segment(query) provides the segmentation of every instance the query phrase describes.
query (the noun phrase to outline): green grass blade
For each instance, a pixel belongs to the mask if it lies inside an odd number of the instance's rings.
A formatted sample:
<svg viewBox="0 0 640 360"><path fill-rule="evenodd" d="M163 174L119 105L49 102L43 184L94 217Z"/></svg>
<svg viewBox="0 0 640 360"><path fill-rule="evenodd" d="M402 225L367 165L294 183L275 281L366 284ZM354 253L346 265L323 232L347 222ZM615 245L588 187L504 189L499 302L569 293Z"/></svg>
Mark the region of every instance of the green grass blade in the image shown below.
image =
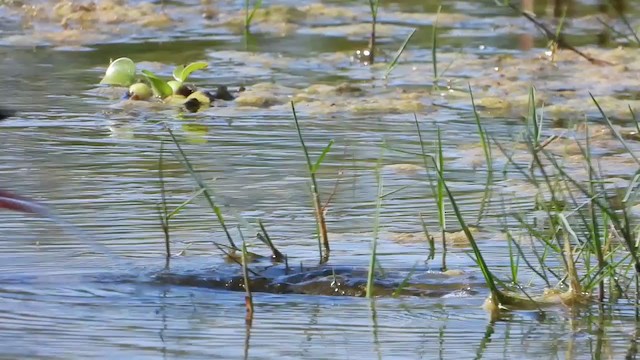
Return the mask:
<svg viewBox="0 0 640 360"><path fill-rule="evenodd" d="M415 27L407 37L401 46L396 53L390 64L388 66L385 72L384 77L387 78L388 76L397 65L399 59L411 39L417 30Z"/></svg>
<svg viewBox="0 0 640 360"><path fill-rule="evenodd" d="M621 143L629 155L631 156L638 166L640 166L640 160L636 157L635 152L631 150L626 142L622 137L619 132L615 129L610 119L605 113L593 95L589 91L589 94L609 128L614 135Z"/></svg>
<svg viewBox="0 0 640 360"><path fill-rule="evenodd" d="M427 257L427 260L433 260L435 257L435 244L434 237L430 235L430 233L426 224L422 213L419 213L419 215L424 234L429 244L429 253Z"/></svg>
<svg viewBox="0 0 640 360"><path fill-rule="evenodd" d="M468 84L469 92L471 99L474 116L480 137L483 152L487 166L488 171L491 172L493 171L491 149L488 136L486 132L482 126L481 122L476 106L472 90L470 84Z"/></svg>
<svg viewBox="0 0 640 360"><path fill-rule="evenodd" d="M311 181L311 188L314 211L318 229L319 242L324 250L324 253L321 252L320 257L322 263L328 261L330 250L327 228L322 204L319 193L319 189L313 166L303 137L297 116L294 103L290 102L291 106L295 125L299 140L305 156L307 167Z"/></svg>
<svg viewBox="0 0 640 360"><path fill-rule="evenodd" d="M176 216L199 196L204 192L207 190L203 188L200 188L186 200L179 205L172 211L167 215L167 218L170 219Z"/></svg>
<svg viewBox="0 0 640 360"><path fill-rule="evenodd" d="M437 87L437 83L439 76L437 66L437 51L438 43L437 44L438 35L437 37L439 17L441 12L442 7L443 6L439 5L437 11L435 20L432 29L432 63L434 79L434 83Z"/></svg>
<svg viewBox="0 0 640 360"><path fill-rule="evenodd" d="M501 293L495 284L494 277L484 259L472 233L466 223L452 193L445 182L442 171L436 165L436 172L444 190L448 197L456 217L472 248L476 260L480 268L486 283L489 288L495 303L500 304ZM433 159L434 163L437 160Z"/></svg>
<svg viewBox="0 0 640 360"><path fill-rule="evenodd" d="M418 266L418 263L416 263L409 272L403 279L396 289L392 292L392 297L396 298L400 296L407 285L408 285L411 278L415 272Z"/></svg>
<svg viewBox="0 0 640 360"><path fill-rule="evenodd" d="M311 169L311 171L315 174L323 162L326 156L329 152L331 148L334 143L334 139L330 140L328 144L323 150L321 154L318 158L314 164Z"/></svg>
<svg viewBox="0 0 640 360"><path fill-rule="evenodd" d="M374 224L371 255L366 288L366 297L371 298L374 296L373 291L375 270L377 259L377 243L379 234L380 222L380 215L382 206L383 192L383 182L380 169L381 167L382 155L381 155L376 168L377 189L377 193L375 207Z"/></svg>
<svg viewBox="0 0 640 360"><path fill-rule="evenodd" d="M230 245L233 249L238 249L233 240L229 232L220 208L215 203L213 199L214 193L204 182L194 169L186 154L177 140L171 129L167 126L167 130L179 152L181 161L191 176L198 185L200 189L205 189L203 192L204 196L217 218L227 238Z"/></svg>

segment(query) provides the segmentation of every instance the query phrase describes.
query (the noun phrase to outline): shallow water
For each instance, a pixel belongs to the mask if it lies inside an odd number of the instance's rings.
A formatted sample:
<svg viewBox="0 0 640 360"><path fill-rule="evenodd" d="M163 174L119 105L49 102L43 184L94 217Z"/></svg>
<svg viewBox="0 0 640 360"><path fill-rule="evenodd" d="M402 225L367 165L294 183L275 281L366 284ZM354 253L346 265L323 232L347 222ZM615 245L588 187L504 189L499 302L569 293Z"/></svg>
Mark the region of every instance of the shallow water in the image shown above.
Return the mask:
<svg viewBox="0 0 640 360"><path fill-rule="evenodd" d="M596 308L509 313L493 324L481 306L487 294L466 242L450 239L446 266L464 272L457 290L443 284L444 295L435 297L380 297L374 301L353 297L256 293L256 315L251 327L245 326L244 293L152 281L164 265L164 243L155 206L160 199L157 169L160 140L169 138L161 122L166 122L175 132L194 165L214 190L237 240L237 219L263 220L277 246L286 253L292 266L318 264L317 242L305 168L288 101L294 98L306 141L315 157L332 138L336 143L319 172L321 190L327 196L340 181L327 213L332 249L330 266L368 266L377 186L374 169L381 156L385 192L402 189L383 201L378 252L381 266L393 275L425 263L428 245L421 235L420 212L433 233L438 225L436 206L419 157L381 148L383 142L393 149L420 152L413 114L416 110L425 142L432 153L438 127L442 131L448 181L467 219L477 219L484 195L486 174L468 94L443 88L432 92L431 29L437 7L417 2L382 2L380 44L389 59L413 27L419 28L400 65L384 80L385 65L366 66L353 58L367 44L368 28L351 25L367 21L369 7L359 2L326 2L340 14L283 22L258 21L248 40L228 24L241 3L215 2L220 18L203 20L197 2L166 3L174 22L168 29L135 25L102 25L99 38L88 35L78 40L41 35L60 32L59 20L37 15L24 30L15 18L16 6L0 6L0 69L3 75L0 92L21 115L1 123L0 186L49 204L68 227L21 214L0 212L0 350L6 358L239 358L507 358L515 354L529 358L584 358L590 355L618 358L631 351L636 323L632 306L621 301L600 318ZM567 32L576 45L589 45L589 52L625 63L606 73L562 52L558 67L544 59L546 41L524 20L488 1L447 1L441 21L439 69L452 65L439 84L465 90L470 81L481 102L485 128L498 140L511 143L522 132L526 103L518 100L532 81L548 104L563 106L568 98L557 90L561 85L577 99L587 99L587 88L602 96L625 99L624 94L640 91L627 74L636 67L632 53L616 53L610 43L597 47L597 10L591 2L577 2ZM96 86L110 58L129 56L144 67L169 77L173 65L198 60L208 61L211 66L191 79L205 89L224 83L234 90L243 85L258 95L271 94L276 102L268 107L243 106L239 101L180 118L172 108L155 111L103 95ZM171 234L175 273L210 274L228 265L211 242L226 243L226 238L205 202L199 199L171 222ZM478 236L484 255L498 274L508 276L508 248L501 231L505 212L531 213L534 207L530 191L512 168L505 174L496 171L492 183L497 199L509 198L508 205L496 200L487 207ZM168 202L175 207L194 193L196 184L169 152L164 165ZM549 134L567 130L556 123L581 121L584 112L597 113L595 108L578 104L549 113ZM521 61L523 68L507 70L512 83L498 84L492 68L502 55L502 64ZM629 180L638 166L622 158L606 173ZM351 95L316 87L320 84L336 86L348 81L363 91ZM268 256L268 250L252 238L255 226L243 230L254 251ZM612 162L621 149L604 143L598 154ZM492 99L504 97L514 101L507 109L488 105ZM436 258L425 266L438 272L442 252L438 243ZM621 78L614 87L601 80L600 73ZM575 70L586 68L594 77L575 77ZM278 2L302 7L314 2ZM456 231L455 218L449 213L449 226ZM557 154L566 151L565 143L558 143ZM619 126L630 126L620 115ZM553 23L549 10L543 19ZM630 20L638 10L631 6Z"/></svg>

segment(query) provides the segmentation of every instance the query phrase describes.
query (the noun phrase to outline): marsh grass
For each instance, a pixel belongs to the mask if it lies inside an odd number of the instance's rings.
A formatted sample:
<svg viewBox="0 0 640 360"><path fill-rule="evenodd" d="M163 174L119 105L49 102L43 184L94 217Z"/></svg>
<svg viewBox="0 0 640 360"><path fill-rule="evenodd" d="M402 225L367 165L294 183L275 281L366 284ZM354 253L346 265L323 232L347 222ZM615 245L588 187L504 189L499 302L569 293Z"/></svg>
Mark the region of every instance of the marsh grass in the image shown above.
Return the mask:
<svg viewBox="0 0 640 360"><path fill-rule="evenodd" d="M380 216L382 207L382 203L384 195L383 190L384 188L383 183L383 179L381 174L382 154L381 154L376 166L375 175L376 176L377 188L375 204L375 209L372 242L366 289L366 297L371 299L374 295L374 281L377 259L377 246L380 229Z"/></svg>
<svg viewBox="0 0 640 360"><path fill-rule="evenodd" d="M324 263L329 260L330 252L330 246L328 236L328 232L325 217L325 208L326 204L322 205L316 174L326 156L334 143L332 139L322 152L314 164L312 164L310 156L303 137L296 112L294 103L291 101L291 106L296 129L299 140L306 159L307 169L309 174L311 187L312 200L314 208L314 215L316 220L319 243L320 262Z"/></svg>
<svg viewBox="0 0 640 360"><path fill-rule="evenodd" d="M562 31L566 18L567 10L568 6L563 6L561 16L557 27L555 33L554 39L549 39L548 46L551 50L551 61L554 62L556 57L557 52L559 47L559 41L556 39L560 39L562 35Z"/></svg>
<svg viewBox="0 0 640 360"><path fill-rule="evenodd" d="M491 185L493 181L493 165L490 141L489 137L483 127L478 113L470 84L468 84L469 91L474 117L478 131L487 169L487 175L485 185L485 189L478 214L476 223L479 224L490 201L492 193L491 189Z"/></svg>
<svg viewBox="0 0 640 360"><path fill-rule="evenodd" d="M637 33L637 32L628 20L623 11L617 6L613 6L613 7L617 14L623 22L625 26L635 41L636 45L636 46L640 46L640 38Z"/></svg>
<svg viewBox="0 0 640 360"><path fill-rule="evenodd" d="M286 258L276 247L271 239L263 222L260 218L258 222L261 232L257 233L257 238L261 241L268 246L272 253L272 260L278 262L283 262Z"/></svg>
<svg viewBox="0 0 640 360"><path fill-rule="evenodd" d="M257 11L261 8L262 4L262 0L255 0L252 7L251 5L250 7L250 0L245 0L244 5L244 10L245 14L244 23L245 34L251 33L250 32L250 28L254 17Z"/></svg>
<svg viewBox="0 0 640 360"><path fill-rule="evenodd" d="M505 214L502 231L507 236L508 266L511 286L496 277L483 258L481 250L460 211L455 198L447 185L440 130L436 129L436 147L434 155L426 154L419 127L418 132L423 160L431 160L425 167L434 170L437 176L434 192L440 220L444 218L444 199L448 200L453 212L469 241L474 258L482 273L491 294L486 304L495 320L502 309L536 309L541 311L544 307L560 305L573 306L589 303L593 289L597 289L597 300L614 299L621 294L627 294L633 283L634 270L640 271L638 252L627 208L635 197L639 175L635 175L622 200L624 206L616 206L617 200L606 195L605 180L598 170L597 160L592 159L591 141L586 130L583 144L578 142L588 176L588 180L578 180L557 160L557 156L546 150L547 145L559 138L555 134L545 139L543 108L538 110L535 89L530 89L526 130L521 141L526 143L531 159L527 168L518 163L501 143L492 138L482 127L471 90L471 100L487 168L489 183L493 167L490 140L494 142L506 158L508 164L539 192L534 201L536 208L543 211L545 228L532 224L521 214ZM521 284L521 266L526 266L532 275L539 277L549 290L539 295L536 289ZM506 223L513 218L521 227L518 233L524 233L532 241L527 250ZM627 152L631 153L631 149L593 98L594 102L615 138L622 143ZM440 230L446 229L446 223L440 221ZM422 220L424 231L429 239L428 232Z"/></svg>
<svg viewBox="0 0 640 360"><path fill-rule="evenodd" d="M502 198L503 218L501 229L508 243L505 253L509 281L500 279L505 267L491 268L484 258L481 249L448 184L442 131L436 126L433 152L428 154L418 119L414 116L420 147L418 152L401 151L420 157L424 163L427 180L437 208L439 230L442 236L442 270L446 271L447 235L447 215L453 215L469 242L472 258L478 266L490 293L486 305L495 320L504 309L529 309L541 311L546 307L563 305L571 307L590 303L594 298L600 302L613 301L639 291L637 286L640 261L637 232L629 215L630 207L637 201L640 170L635 174L624 194L612 196L605 186L606 178L593 154L592 141L586 121L584 135L575 139L587 177L579 179L572 169L564 167L559 156L546 149L549 142L558 140L544 128L544 112L537 105L535 88L531 88L524 132L516 141L525 143L529 159L514 161L514 151L495 139L484 129L469 87L475 121L487 167L488 183L492 183L493 161L491 141L506 158L505 174L518 175L539 192L531 200L531 208L541 214L539 221L521 213L508 213L506 200ZM324 212L327 205L322 205L316 175L332 146L333 140L324 148L316 160L312 162L293 103L291 105L296 131L303 152L310 181L321 263L328 261L330 251ZM375 168L377 186L372 241L367 278L366 297L374 297L374 278L380 265L377 252L382 204L386 197L404 188L385 193L381 171L382 154ZM228 235L220 210L213 201L213 195L199 177L171 131L170 135L178 150L178 157L200 188L196 194L172 212L167 211L163 171L159 171L162 201L159 208L167 234L165 238L168 243L168 221L187 203L200 194L210 197L210 204ZM594 103L611 132L633 159L640 169L640 163L625 140L613 125L593 96ZM256 236L270 248L273 260L286 261L286 257L275 247L262 221L258 220L260 231ZM243 268L248 299L250 299L248 257L244 235L238 230L243 242L241 261L236 260ZM418 214L430 248L428 259L434 259L435 245L421 212ZM413 270L394 291L393 296L401 294L412 274ZM162 168L164 144L161 144L160 170ZM229 235L231 250L237 250ZM548 288L543 293L540 285ZM389 148L383 143L382 150Z"/></svg>
<svg viewBox="0 0 640 360"><path fill-rule="evenodd" d="M376 51L376 26L377 22L379 5L381 0L368 0L370 10L371 18L371 29L369 43L369 64L374 64Z"/></svg>
<svg viewBox="0 0 640 360"><path fill-rule="evenodd" d="M254 312L253 297L251 289L249 273L248 261L248 253L245 239L239 226L238 227L238 232L241 238L242 242L241 262L242 266L242 270L245 292L245 299L246 315L245 319L248 324L252 321Z"/></svg>
<svg viewBox="0 0 640 360"><path fill-rule="evenodd" d="M438 87L438 83L439 77L437 63L437 58L438 38L437 34L438 30L438 24L439 18L441 11L442 6L439 4L437 11L436 18L433 25L432 30L432 58L433 76L434 80L433 83L436 90Z"/></svg>
<svg viewBox="0 0 640 360"><path fill-rule="evenodd" d="M195 170L189 159L179 143L172 130L167 126L167 130L172 140L178 151L178 154L174 154L181 162L202 191L202 193L215 215L224 232L231 247L235 250L240 250L235 244L226 224L224 217L220 208L214 201L214 194L210 187L204 182Z"/></svg>
<svg viewBox="0 0 640 360"><path fill-rule="evenodd" d="M166 193L164 177L164 140L161 140L160 145L159 157L158 164L158 169L159 183L161 198L161 202L158 206L158 213L160 218L161 226L164 236L166 259L166 267L168 267L171 256L170 234L169 223L169 216L166 198Z"/></svg>
<svg viewBox="0 0 640 360"><path fill-rule="evenodd" d="M392 71L396 67L400 57L403 53L407 46L409 42L417 30L417 29L414 28L402 44L394 56L394 57L387 67L386 71L385 72L384 77L387 78Z"/></svg>

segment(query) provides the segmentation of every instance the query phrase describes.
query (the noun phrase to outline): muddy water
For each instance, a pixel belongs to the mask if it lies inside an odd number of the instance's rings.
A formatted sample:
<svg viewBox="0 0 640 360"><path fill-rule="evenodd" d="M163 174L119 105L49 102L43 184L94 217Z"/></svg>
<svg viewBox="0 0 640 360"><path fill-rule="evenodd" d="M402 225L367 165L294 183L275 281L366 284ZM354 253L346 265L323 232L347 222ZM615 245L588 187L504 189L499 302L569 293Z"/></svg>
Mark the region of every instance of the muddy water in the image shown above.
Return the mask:
<svg viewBox="0 0 640 360"><path fill-rule="evenodd" d="M380 11L381 60L388 60L414 26L418 31L398 67L384 80L385 65L364 66L354 54L366 47L368 7L358 2L298 3L299 11L281 7L257 17L253 34L245 38L238 29L239 3L166 3L169 19L154 16L159 5L136 4L135 20L112 3L96 18L90 9L74 13L52 3L34 3L31 9L12 2L1 6L0 93L21 115L1 123L0 186L38 199L51 206L67 226L7 212L0 213L0 349L7 358L239 358L397 358L501 358L517 353L525 357L586 357L594 351L616 359L627 352L635 325L632 308L621 303L601 318L593 308L571 311L559 308L544 313L516 312L491 325L481 305L487 293L463 237L448 236L447 267L455 272L450 278L440 274L442 249L438 246L435 260L425 263L428 246L422 234L419 212L433 233L437 228L437 210L419 157L381 148L383 142L393 149L419 152L413 113L417 114L430 153L439 127L442 131L449 183L466 217L477 220L485 194L486 174L468 95L462 92L471 81L487 130L500 141L517 143L525 115L528 86L533 83L549 108L547 134L564 134L586 114L594 115L587 89L606 99L619 127L630 128L624 108L637 106L636 52L598 43L597 7L576 2L567 32L575 44L616 65L604 70L563 51L554 65L544 55L546 43L527 22L489 1L450 1L441 14L439 69L449 68L433 91L430 37L437 7L419 2L385 2ZM384 200L378 250L380 264L393 280L387 288L393 289L416 266L425 271L412 274L411 281L429 287L431 295L368 299L309 294L255 294L256 314L252 328L245 327L243 293L191 283L158 280L164 264L163 235L157 218L159 140L168 138L162 122L174 130L193 163L215 192L229 223L263 220L276 244L288 255L291 267L317 265L318 256L304 163L288 103L294 99L310 150L316 155L332 139L337 142L319 172L321 190L327 197L339 181L327 213L333 250L329 267L361 269L368 265L377 181L373 170L381 156L385 192L401 190ZM194 74L193 81L208 89L220 84L248 89L237 101L179 118L175 109L155 109L122 101L96 87L109 58L129 56L146 68L169 77L173 65L198 60L209 61L210 69ZM237 265L226 263L212 242L225 243L225 237L204 201L196 201L170 223L173 252L172 274L202 278L237 273ZM515 171L494 174L491 185L496 199L485 210L477 235L485 255L498 274L508 276L508 247L501 230L505 212L533 212L532 191ZM636 166L605 133L596 144L605 174L628 181ZM168 202L175 207L194 193L194 182L170 153L164 165ZM555 142L553 152L564 156L572 152L570 140ZM267 255L269 251L252 238L252 251ZM505 165L495 149L497 169ZM215 15L210 20L200 16L209 10ZM350 280L363 278L360 273L352 272ZM243 228L248 239L256 230ZM552 23L549 8L543 18Z"/></svg>

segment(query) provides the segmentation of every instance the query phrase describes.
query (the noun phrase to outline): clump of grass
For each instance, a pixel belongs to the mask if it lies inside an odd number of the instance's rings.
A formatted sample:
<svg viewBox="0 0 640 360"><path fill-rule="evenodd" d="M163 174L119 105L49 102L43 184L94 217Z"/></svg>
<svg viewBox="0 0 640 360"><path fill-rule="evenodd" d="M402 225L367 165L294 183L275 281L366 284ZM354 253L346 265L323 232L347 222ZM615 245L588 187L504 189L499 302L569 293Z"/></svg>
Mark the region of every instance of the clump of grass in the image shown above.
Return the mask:
<svg viewBox="0 0 640 360"><path fill-rule="evenodd" d="M628 207L632 205L638 174L630 183L624 196L610 197L604 186L605 181L599 172L597 160L592 157L589 129L585 122L584 143L576 140L587 174L587 180L579 180L558 161L558 156L545 149L546 145L558 137L552 137L542 142L543 114L538 114L535 104L535 90L531 89L527 129L524 139L532 158L528 172L512 158L500 143L494 140L507 159L509 164L515 167L540 194L536 206L546 214L546 228L541 230L527 223L521 215L512 214L529 236L543 246L543 253L539 255L534 241L532 245L533 254L538 262L538 266L526 259L532 255L523 251L522 247L511 235L510 230L504 229L510 243L509 251L513 259L514 254L550 287L552 280L567 290L553 289L540 296L529 296L517 282L517 268L519 264L514 260L511 264L513 281L523 294L528 298L528 302L516 301L515 306L534 304L540 307L557 304L572 306L588 302L593 291L597 288L597 300L602 303L607 299L614 301L622 294L629 297L628 290L634 283L629 273L635 271L636 282L640 267L636 232L631 226ZM606 115L596 100L592 98L614 137L619 140L636 164L640 164L630 148ZM549 264L553 255L561 262L561 269L554 268ZM493 296L493 301L500 300L500 296ZM512 249L511 244L515 245L517 253ZM544 199L542 193L549 194Z"/></svg>
<svg viewBox="0 0 640 360"><path fill-rule="evenodd" d="M500 144L496 142L507 158L532 184L542 190L545 189L551 193L551 201L541 203L549 218L551 229L543 233L527 225L527 233L543 242L544 250L542 255L534 250L539 266L529 261L521 246L508 231L511 277L519 292L501 289L505 284L494 275L485 261L473 234L463 217L455 199L447 184L444 173L443 149L440 131L436 130L436 146L435 155L429 155L425 153L419 129L418 134L421 142L422 158L431 160L428 168L434 168L437 175L437 180L434 191L441 220L444 216L444 198L447 198L456 217L471 246L475 260L479 266L490 292L486 305L495 319L502 309L535 309L562 304L572 306L589 301L591 288L606 275L614 282L613 274L607 271L609 265L604 255L604 251L590 250L584 243L570 219L577 216L587 224L589 220L580 214L580 210L584 205L579 203L567 185L580 189L585 197L598 206L596 210L605 214L605 219L616 216L612 211L612 207L601 202L602 190L589 190L583 187L574 179L565 179L566 183L558 182L543 165L546 161L552 164L557 173L567 175L565 171L544 148L550 141L542 141L542 113L537 113L534 89L530 93L528 130L525 137L532 156L531 165L535 165L537 172L533 172L533 166L527 171L514 161ZM550 290L541 295L530 295L518 282L518 271L521 260L550 286L548 274L555 276L567 289L563 292L559 290ZM471 94L477 126L486 160L489 167L487 171L491 172L491 152L488 135L483 129ZM586 258L590 251L597 253L598 267L581 278L578 269L578 261L584 264L589 262ZM551 254L557 254L563 265L561 271L551 269L547 263ZM617 225L613 219L614 229L625 229L621 220ZM602 238L596 239L594 234L595 246L603 247ZM559 207L558 204L572 204L572 209ZM601 232L592 225L592 234ZM598 179L593 177L589 183L598 183ZM601 220L593 217L590 222L597 223ZM514 215L524 226L524 219ZM441 231L447 223L441 222ZM542 181L535 180L536 177L542 177ZM631 253L636 248L630 248ZM562 198L563 194L569 198ZM625 232L623 238L629 233Z"/></svg>
<svg viewBox="0 0 640 360"><path fill-rule="evenodd" d="M334 142L332 139L324 149L314 164L312 164L311 159L303 138L296 112L294 103L291 102L292 111L297 132L305 157L310 178L312 198L314 209L314 215L316 220L318 233L319 243L320 262L324 263L328 261L330 253L330 246L329 242L325 216L325 210L320 197L316 174L321 165L332 146Z"/></svg>

